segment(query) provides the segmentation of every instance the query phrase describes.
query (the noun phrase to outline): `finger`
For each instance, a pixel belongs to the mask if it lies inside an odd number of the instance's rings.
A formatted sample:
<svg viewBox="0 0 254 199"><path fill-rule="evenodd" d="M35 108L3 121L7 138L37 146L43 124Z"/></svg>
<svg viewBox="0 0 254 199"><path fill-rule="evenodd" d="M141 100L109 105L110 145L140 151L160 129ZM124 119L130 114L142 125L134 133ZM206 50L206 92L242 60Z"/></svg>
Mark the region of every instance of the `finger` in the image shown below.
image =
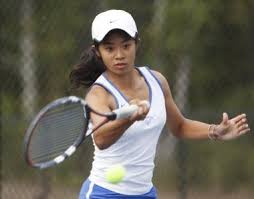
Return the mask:
<svg viewBox="0 0 254 199"><path fill-rule="evenodd" d="M147 100L144 100L140 101L140 106L141 104L147 106L145 107L150 108L150 104Z"/></svg>
<svg viewBox="0 0 254 199"><path fill-rule="evenodd" d="M139 106L138 113L139 115L143 115L144 111L145 111L145 107L143 106Z"/></svg>
<svg viewBox="0 0 254 199"><path fill-rule="evenodd" d="M224 112L223 114L223 118L222 123L226 125L228 122L228 114Z"/></svg>
<svg viewBox="0 0 254 199"><path fill-rule="evenodd" d="M139 106L147 107L145 108L150 108L150 103L148 101L144 100L140 101L138 103Z"/></svg>
<svg viewBox="0 0 254 199"><path fill-rule="evenodd" d="M144 120L146 116L146 114L145 114L143 109L142 111L142 107L139 107L139 108L135 115L133 115L135 120L140 121L140 120Z"/></svg>
<svg viewBox="0 0 254 199"><path fill-rule="evenodd" d="M138 111L135 111L130 118L131 121L136 121L138 117Z"/></svg>
<svg viewBox="0 0 254 199"><path fill-rule="evenodd" d="M137 99L133 99L129 101L129 104L137 104L138 105L139 100Z"/></svg>
<svg viewBox="0 0 254 199"><path fill-rule="evenodd" d="M245 129L241 131L240 131L238 135L241 136L239 135L243 135L249 132L250 132L250 128L246 128L248 129Z"/></svg>
<svg viewBox="0 0 254 199"><path fill-rule="evenodd" d="M246 114L241 114L237 116L232 119L232 122L233 120L236 124L237 123L241 120L245 118L246 118Z"/></svg>
<svg viewBox="0 0 254 199"><path fill-rule="evenodd" d="M145 104L144 109L144 114L146 115L149 111L150 110L149 107L148 108Z"/></svg>
<svg viewBox="0 0 254 199"><path fill-rule="evenodd" d="M248 124L244 124L239 127L238 128L238 132L240 132L246 129L250 129L249 128Z"/></svg>
<svg viewBox="0 0 254 199"><path fill-rule="evenodd" d="M142 108L142 112L145 114L147 114L149 110L149 103L148 105L147 101L141 101L137 104Z"/></svg>
<svg viewBox="0 0 254 199"><path fill-rule="evenodd" d="M242 125L247 124L247 120L248 119L244 118L242 119L237 123L236 124L237 127L240 127Z"/></svg>

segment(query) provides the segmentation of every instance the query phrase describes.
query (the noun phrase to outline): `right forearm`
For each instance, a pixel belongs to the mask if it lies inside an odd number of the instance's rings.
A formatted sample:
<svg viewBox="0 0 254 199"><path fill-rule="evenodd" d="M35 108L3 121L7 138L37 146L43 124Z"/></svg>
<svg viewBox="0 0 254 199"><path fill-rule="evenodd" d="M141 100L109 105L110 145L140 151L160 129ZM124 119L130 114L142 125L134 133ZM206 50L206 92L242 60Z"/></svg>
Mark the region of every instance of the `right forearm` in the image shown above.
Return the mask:
<svg viewBox="0 0 254 199"><path fill-rule="evenodd" d="M116 142L123 134L134 122L133 120L125 119L120 119L122 120L118 120L110 122L104 125L94 132L94 140L97 147L102 150L107 148Z"/></svg>

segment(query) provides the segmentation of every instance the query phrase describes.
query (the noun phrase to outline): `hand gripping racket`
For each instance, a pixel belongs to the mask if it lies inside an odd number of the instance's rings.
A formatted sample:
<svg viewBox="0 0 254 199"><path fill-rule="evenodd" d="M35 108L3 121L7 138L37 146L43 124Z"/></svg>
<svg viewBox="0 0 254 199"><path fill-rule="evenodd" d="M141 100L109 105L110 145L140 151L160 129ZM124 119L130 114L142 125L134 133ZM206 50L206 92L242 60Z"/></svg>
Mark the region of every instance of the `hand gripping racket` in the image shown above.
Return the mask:
<svg viewBox="0 0 254 199"><path fill-rule="evenodd" d="M31 123L25 134L24 143L24 154L26 162L33 167L44 169L58 164L64 161L68 157L72 155L84 140L88 136L92 134L97 129L109 121L126 118L130 116L138 109L138 105L128 105L107 113L100 113L91 108L84 100L74 96L70 96L68 97L64 97L56 100L44 107L37 115ZM105 118L102 122L90 129L90 114L91 112ZM146 101L143 101L148 105L150 104Z"/></svg>

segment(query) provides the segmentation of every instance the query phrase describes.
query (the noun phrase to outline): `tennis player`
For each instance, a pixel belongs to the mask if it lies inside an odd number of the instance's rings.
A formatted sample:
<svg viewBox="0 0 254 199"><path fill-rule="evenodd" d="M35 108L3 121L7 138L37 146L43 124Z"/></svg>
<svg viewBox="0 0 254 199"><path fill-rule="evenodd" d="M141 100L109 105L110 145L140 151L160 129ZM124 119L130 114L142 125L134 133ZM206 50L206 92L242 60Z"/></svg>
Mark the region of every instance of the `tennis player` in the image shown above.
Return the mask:
<svg viewBox="0 0 254 199"><path fill-rule="evenodd" d="M250 131L245 114L241 114L231 119L228 117L227 113L223 113L222 121L218 124L207 124L199 121L195 121L185 118L178 109L172 97L169 85L167 81L163 75L145 66L141 67L135 66L135 58L139 42L139 36L135 21L130 14L122 10L108 10L97 15L92 24L92 39L94 43L82 56L80 62L72 71L70 75L71 82L77 87L83 86L90 87L85 99L91 106L102 112L106 112L130 104L136 104L140 108L130 118L110 122L99 129L93 135L93 140L95 149L94 158L90 175L84 182L80 192L79 199L97 199L108 198L112 199L123 198L153 199L157 198L156 188L153 185L152 181L154 166L154 160L156 151L156 147L161 131L166 123L170 130L177 138L224 140L230 140L238 137ZM126 170L126 175L121 183L113 184L106 180L105 173L111 166L116 164L120 164L124 166ZM100 123L100 118L93 115L91 116L93 125ZM150 107L140 102L147 99L150 103Z"/></svg>

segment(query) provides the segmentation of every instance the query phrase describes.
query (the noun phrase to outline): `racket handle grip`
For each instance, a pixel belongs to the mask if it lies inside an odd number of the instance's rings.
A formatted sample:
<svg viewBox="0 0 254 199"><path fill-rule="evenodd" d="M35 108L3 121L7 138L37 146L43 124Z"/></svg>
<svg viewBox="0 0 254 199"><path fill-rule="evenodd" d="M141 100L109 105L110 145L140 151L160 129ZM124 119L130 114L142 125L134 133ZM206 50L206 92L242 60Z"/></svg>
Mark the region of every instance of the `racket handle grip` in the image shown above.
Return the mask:
<svg viewBox="0 0 254 199"><path fill-rule="evenodd" d="M114 119L124 119L130 117L134 112L138 110L138 105L133 104L131 105L125 106L120 108L113 111L116 114L116 118ZM147 101L145 100L141 102L141 103L145 104L149 109L150 107L150 103Z"/></svg>

